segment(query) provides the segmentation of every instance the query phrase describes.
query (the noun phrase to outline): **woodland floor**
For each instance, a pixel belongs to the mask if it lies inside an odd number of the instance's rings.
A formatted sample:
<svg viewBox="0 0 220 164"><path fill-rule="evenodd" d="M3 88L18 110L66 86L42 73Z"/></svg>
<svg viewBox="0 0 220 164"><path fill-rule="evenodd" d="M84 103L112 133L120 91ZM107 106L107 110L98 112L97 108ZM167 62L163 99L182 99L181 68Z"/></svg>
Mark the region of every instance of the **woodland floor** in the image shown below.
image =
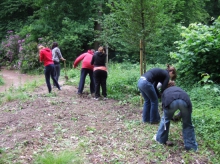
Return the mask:
<svg viewBox="0 0 220 164"><path fill-rule="evenodd" d="M164 152L163 156L156 155L155 146L158 150L158 144L151 139L156 132L158 125L141 124L141 107L128 104L124 104L112 99L97 101L94 100L89 93L85 92L82 97L76 94L77 90L76 86L65 85L65 80L61 80L62 90L53 89L53 94L48 95L46 85L42 85L29 94L29 99L24 101L18 100L12 101L1 105L0 110L0 148L17 155L18 158L12 158L13 163L19 162L23 164L28 164L32 163L33 159L36 154L40 154L47 150L48 151L58 152L64 150L74 150L79 149L83 150L82 157L85 163L137 163L141 164L154 163L171 163L175 164L182 163L187 159L191 163L209 163L208 158L198 153L188 153L184 151L183 143L181 135L181 127L178 131L180 137L174 141L176 145L173 149L166 146L159 145L159 149ZM5 86L0 86L1 93L13 86L16 87L22 85L26 82L39 78L39 77L20 74L14 71L2 70L0 73L3 77L5 82Z"/></svg>

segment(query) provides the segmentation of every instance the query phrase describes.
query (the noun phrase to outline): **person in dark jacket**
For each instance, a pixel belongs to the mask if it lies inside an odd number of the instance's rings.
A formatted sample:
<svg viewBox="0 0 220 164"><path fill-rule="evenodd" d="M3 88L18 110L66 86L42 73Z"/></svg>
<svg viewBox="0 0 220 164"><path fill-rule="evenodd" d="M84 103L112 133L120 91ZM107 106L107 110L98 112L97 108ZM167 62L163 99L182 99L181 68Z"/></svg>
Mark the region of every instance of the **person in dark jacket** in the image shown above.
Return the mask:
<svg viewBox="0 0 220 164"><path fill-rule="evenodd" d="M95 86L93 74L93 68L94 68L92 64L91 66L91 62L94 52L93 48L92 50L89 50L85 53L84 53L77 57L73 64L73 66L75 69L82 60L81 72L79 85L77 94L80 95L83 93L83 92L85 81L87 74L89 74L90 80L90 90L92 97L95 92Z"/></svg>
<svg viewBox="0 0 220 164"><path fill-rule="evenodd" d="M161 94L166 88L170 79L175 80L177 75L175 67L173 67L169 65L167 65L167 69L155 68L151 69L142 75L138 82L138 87L144 99L144 103L142 115L144 124L145 123L156 124L158 124L160 120L160 117L158 109L158 96L159 98ZM161 83L162 87L160 92L157 88L158 83Z"/></svg>
<svg viewBox="0 0 220 164"><path fill-rule="evenodd" d="M195 136L194 126L192 125L192 121L191 117L192 113L192 104L189 97L187 93L179 87L174 86L175 84L173 81L169 82L168 88L163 92L162 97L162 105L164 114L163 115L159 126L158 131L154 138L156 141L162 144L166 144L168 140L169 129L170 125L170 121L173 117L174 113L178 110L180 110L181 115L182 119L182 129L184 144L185 149L187 150L191 150L197 151L198 147Z"/></svg>
<svg viewBox="0 0 220 164"><path fill-rule="evenodd" d="M58 82L60 74L61 67L60 66L60 60L64 61L67 59L64 59L62 55L59 46L58 48L58 44L57 42L53 42L52 46L51 50L52 48L52 59L54 63L55 69L55 77L57 81ZM55 86L56 86L54 82L53 84Z"/></svg>
<svg viewBox="0 0 220 164"><path fill-rule="evenodd" d="M38 45L39 53L40 62L43 62L45 67L45 73L44 71L45 75L46 82L48 89L49 93L50 93L52 89L51 86L50 81L50 77L51 77L54 83L58 89L59 90L61 90L59 85L55 77L55 70L54 63L52 59L52 53L50 49L45 47L41 45L39 47Z"/></svg>
<svg viewBox="0 0 220 164"><path fill-rule="evenodd" d="M105 64L106 62L106 55L103 47L102 46L98 48L98 50L93 56L91 63L91 65L94 65L94 70L93 68L94 73L95 87L95 100L99 100L101 96L100 93L100 85L102 89L102 95L104 98L105 101L107 98L106 79L107 81L107 69Z"/></svg>

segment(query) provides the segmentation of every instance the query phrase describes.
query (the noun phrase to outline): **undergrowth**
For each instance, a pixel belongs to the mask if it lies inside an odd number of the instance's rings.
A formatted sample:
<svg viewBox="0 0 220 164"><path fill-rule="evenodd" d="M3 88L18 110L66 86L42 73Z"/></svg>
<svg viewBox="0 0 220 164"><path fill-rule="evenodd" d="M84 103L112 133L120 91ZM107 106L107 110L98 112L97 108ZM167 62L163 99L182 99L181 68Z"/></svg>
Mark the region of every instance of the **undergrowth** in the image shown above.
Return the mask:
<svg viewBox="0 0 220 164"><path fill-rule="evenodd" d="M220 114L220 89L218 85L213 85L207 88L201 85L195 85L190 88L184 88L190 96L193 106L193 112L192 117L195 128L196 134L196 138L199 145L199 149L200 155L209 156L212 163L218 163L220 160L220 120L219 122ZM108 66L107 92L109 98L115 99L119 101L119 104L131 104L136 106L139 105L140 107L140 94L137 87L137 82L140 77L139 66L138 64L123 63L119 64L113 63L109 63ZM14 99L26 99L28 96L26 90L32 89L39 85L42 85L44 78L40 83L36 82L28 85L15 91L13 88L9 89L5 94L1 94L0 103L10 101ZM68 157L70 162L72 159L72 155L74 156L74 153L67 153L66 155L62 153L52 153L50 152L45 154L37 156L35 163L39 162L43 164L51 163L46 161L50 161L55 164L54 161ZM66 84L77 86L79 82L80 76L80 69L67 69L67 75L69 79ZM164 147L156 145L149 145L156 150L153 154L149 154L149 160L151 155L153 158L156 152L163 162L165 158L166 152L164 152ZM137 130L139 126L142 126L140 122L132 121L134 122L125 122L124 123L128 131ZM183 152L182 157L187 161L191 160L190 154ZM165 65L148 65L148 69L155 67L165 68ZM181 123L176 124L172 124L172 128L176 128L181 129ZM169 135L173 138L179 138L179 133L173 133ZM87 76L85 85L89 86L89 77ZM145 129L144 133L148 134L151 129ZM111 163L117 163L119 159L114 159ZM62 71L60 76L64 76L64 72ZM174 152L177 148L178 147L173 147ZM1 158L0 163L5 159ZM77 156L75 156L75 160L78 160ZM80 159L77 163L81 163ZM44 163L41 161L45 161L47 162ZM213 151L213 154L209 153ZM15 92L20 91L17 93ZM1 151L0 154L1 157Z"/></svg>

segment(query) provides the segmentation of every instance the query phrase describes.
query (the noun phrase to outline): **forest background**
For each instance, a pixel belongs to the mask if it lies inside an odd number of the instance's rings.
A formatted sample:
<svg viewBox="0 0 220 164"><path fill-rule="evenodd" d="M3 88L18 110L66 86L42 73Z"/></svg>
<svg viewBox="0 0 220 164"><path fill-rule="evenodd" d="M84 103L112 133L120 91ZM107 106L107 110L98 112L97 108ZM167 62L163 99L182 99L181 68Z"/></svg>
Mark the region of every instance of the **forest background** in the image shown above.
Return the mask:
<svg viewBox="0 0 220 164"><path fill-rule="evenodd" d="M1 65L11 69L18 69L24 73L31 73L35 72L42 73L42 65L39 63L37 45L41 44L50 47L54 41L58 42L60 48L63 55L67 60L67 65L70 69L73 62L77 56L91 48L97 50L98 46L104 45L108 53L108 61L111 63L121 63L120 69L138 68L140 57L140 40L143 40L144 68L146 70L153 66L164 65L168 63L174 65L178 71L177 85L185 89L195 101L205 101L206 97L202 97L203 93L212 97L209 103L202 105L205 109L210 108L213 113L210 112L206 117L197 115L198 124L201 124L199 132L208 140L209 136L205 136L204 128L207 134L212 134L212 140L206 143L219 155L219 122L219 99L220 89L219 85L220 79L219 69L220 55L220 4L219 0L113 0L61 0L19 0L5 0L0 2L0 36L1 40L0 53ZM127 85L134 84L138 75L130 75ZM117 93L124 92L119 86ZM70 70L69 77L74 75ZM134 89L136 95L138 91ZM201 95L196 97L199 92Z"/></svg>

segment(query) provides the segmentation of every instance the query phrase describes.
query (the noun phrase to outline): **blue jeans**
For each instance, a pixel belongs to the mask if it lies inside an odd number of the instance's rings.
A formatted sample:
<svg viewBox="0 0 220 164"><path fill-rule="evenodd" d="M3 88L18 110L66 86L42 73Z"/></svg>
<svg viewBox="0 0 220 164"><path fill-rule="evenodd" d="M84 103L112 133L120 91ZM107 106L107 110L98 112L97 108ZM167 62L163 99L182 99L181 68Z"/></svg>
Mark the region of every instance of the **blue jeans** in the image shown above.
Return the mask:
<svg viewBox="0 0 220 164"><path fill-rule="evenodd" d="M140 78L138 82L138 87L144 99L143 114L143 122L147 122L151 123L158 122L160 121L160 117L158 109L158 98L154 87L152 83L144 79Z"/></svg>
<svg viewBox="0 0 220 164"><path fill-rule="evenodd" d="M78 89L78 93L82 94L84 87L85 81L87 74L89 74L90 80L90 90L91 94L95 92L95 87L93 75L93 70L84 68L82 68L81 71L80 80Z"/></svg>
<svg viewBox="0 0 220 164"><path fill-rule="evenodd" d="M50 77L51 77L56 87L60 90L60 87L55 77L55 71L54 64L50 64L50 65L45 66L45 73L44 71L45 75L46 82L48 89L49 93L50 93L52 89L51 86L50 81Z"/></svg>
<svg viewBox="0 0 220 164"><path fill-rule="evenodd" d="M165 144L168 139L169 129L170 125L170 121L172 118L175 112L175 111L179 109L181 114L182 120L182 131L185 148L187 150L194 149L192 150L197 150L198 146L195 137L194 126L193 128L191 117L191 113L188 109L188 107L185 101L181 99L176 99L178 100L174 100L168 107L168 108L163 109L164 113L164 114L162 117L158 130L156 138L157 141L163 144ZM166 127L166 131L165 129Z"/></svg>

